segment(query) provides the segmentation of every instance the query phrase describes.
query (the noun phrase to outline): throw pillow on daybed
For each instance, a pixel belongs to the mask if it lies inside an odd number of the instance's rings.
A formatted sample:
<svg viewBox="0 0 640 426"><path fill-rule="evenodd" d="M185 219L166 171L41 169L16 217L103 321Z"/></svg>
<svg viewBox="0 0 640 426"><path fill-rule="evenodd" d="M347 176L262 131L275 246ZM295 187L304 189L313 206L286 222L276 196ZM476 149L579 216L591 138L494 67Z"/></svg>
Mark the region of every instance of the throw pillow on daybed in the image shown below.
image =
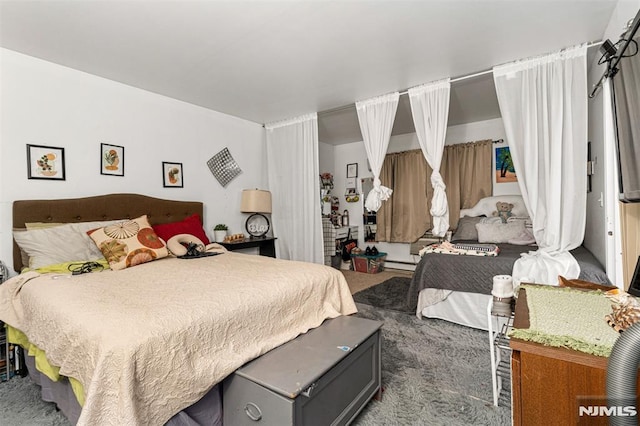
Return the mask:
<svg viewBox="0 0 640 426"><path fill-rule="evenodd" d="M476 226L484 217L472 217L466 216L460 218L458 222L457 228L455 233L452 237L452 242L464 240L471 240L478 241L478 232Z"/></svg>
<svg viewBox="0 0 640 426"><path fill-rule="evenodd" d="M143 263L148 262L168 256L168 251L165 244L154 231L149 223L146 215L134 219L125 221L87 232L99 248L108 262L112 270L120 270Z"/></svg>
<svg viewBox="0 0 640 426"><path fill-rule="evenodd" d="M507 223L501 223L501 218L495 218L500 222L496 223L489 222L485 223L481 222L475 225L478 232L478 241L481 243L507 243L511 240L514 240L521 235L525 228L523 221L519 221Z"/></svg>

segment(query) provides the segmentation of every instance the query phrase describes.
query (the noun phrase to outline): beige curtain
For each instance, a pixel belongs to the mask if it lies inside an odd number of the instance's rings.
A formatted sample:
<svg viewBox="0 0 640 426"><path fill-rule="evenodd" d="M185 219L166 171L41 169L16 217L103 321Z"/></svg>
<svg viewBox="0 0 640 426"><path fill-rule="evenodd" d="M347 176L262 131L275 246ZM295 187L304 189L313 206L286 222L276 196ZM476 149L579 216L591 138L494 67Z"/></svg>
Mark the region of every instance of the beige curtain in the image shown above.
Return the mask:
<svg viewBox="0 0 640 426"><path fill-rule="evenodd" d="M451 145L445 148L441 170L447 189L447 195L450 219L450 228L456 229L460 210L464 208L471 208L481 199L492 195L492 155L493 151L491 139L477 142Z"/></svg>
<svg viewBox="0 0 640 426"><path fill-rule="evenodd" d="M425 231L431 227L430 203L433 193L429 178L432 172L420 150L414 150L386 155L381 172L380 178L383 185L393 189L392 195L377 213L377 241L398 242L413 242L423 235Z"/></svg>
<svg viewBox="0 0 640 426"><path fill-rule="evenodd" d="M383 185L393 190L391 197L377 212L377 240L387 242L414 242L424 234L431 226L430 204L433 193L429 178L432 172L420 150L413 150L404 152L387 154L382 167L380 178ZM492 140L445 146L441 167L441 171L446 187L449 211L450 227L455 228L459 219L459 209L473 207L479 200L492 194Z"/></svg>

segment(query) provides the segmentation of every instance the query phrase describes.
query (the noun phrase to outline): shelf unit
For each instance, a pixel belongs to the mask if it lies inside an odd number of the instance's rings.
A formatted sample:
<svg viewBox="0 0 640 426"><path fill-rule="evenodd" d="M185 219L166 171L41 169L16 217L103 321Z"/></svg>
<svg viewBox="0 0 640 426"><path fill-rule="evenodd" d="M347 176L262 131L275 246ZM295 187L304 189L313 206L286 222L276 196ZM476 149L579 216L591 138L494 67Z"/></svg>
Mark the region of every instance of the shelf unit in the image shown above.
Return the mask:
<svg viewBox="0 0 640 426"><path fill-rule="evenodd" d="M10 345L7 339L7 331L4 322L0 321L0 381L6 381L15 375L13 359L13 345ZM8 270L2 261L0 261L0 284L1 284L8 279Z"/></svg>
<svg viewBox="0 0 640 426"><path fill-rule="evenodd" d="M511 352L510 343L508 335L513 326L514 315L512 311L509 317L492 313L493 303L492 298L487 307L488 328L490 345L493 402L494 406L500 406L511 407Z"/></svg>

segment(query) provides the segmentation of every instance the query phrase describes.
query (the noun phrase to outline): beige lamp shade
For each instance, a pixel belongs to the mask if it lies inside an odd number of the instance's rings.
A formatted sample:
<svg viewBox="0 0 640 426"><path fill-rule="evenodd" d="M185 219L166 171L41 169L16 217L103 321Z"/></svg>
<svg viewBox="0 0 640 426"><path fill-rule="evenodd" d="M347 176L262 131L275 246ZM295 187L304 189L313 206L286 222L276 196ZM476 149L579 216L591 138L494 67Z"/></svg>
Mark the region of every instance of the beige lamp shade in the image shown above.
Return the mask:
<svg viewBox="0 0 640 426"><path fill-rule="evenodd" d="M241 204L241 212L246 213L272 213L272 200L270 191L255 189L247 189L242 191Z"/></svg>

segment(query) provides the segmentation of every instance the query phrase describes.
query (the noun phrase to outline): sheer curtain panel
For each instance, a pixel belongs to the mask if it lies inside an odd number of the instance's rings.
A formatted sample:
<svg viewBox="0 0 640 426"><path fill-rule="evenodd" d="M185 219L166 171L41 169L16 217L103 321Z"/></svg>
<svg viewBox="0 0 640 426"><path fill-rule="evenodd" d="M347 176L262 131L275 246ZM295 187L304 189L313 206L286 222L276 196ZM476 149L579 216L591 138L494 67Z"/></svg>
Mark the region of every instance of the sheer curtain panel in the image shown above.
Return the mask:
<svg viewBox="0 0 640 426"><path fill-rule="evenodd" d="M534 234L539 247L537 251L526 254L515 263L513 271L514 280L518 281L524 277L546 284L557 284L559 274L567 278L577 278L580 272L578 263L569 252L583 242L586 219L587 110L586 46L582 45L542 57L520 61L493 68L493 74L500 108L521 192L526 206L532 219Z"/></svg>
<svg viewBox="0 0 640 426"><path fill-rule="evenodd" d="M447 79L412 88L408 90L413 120L421 149L427 162L433 171L430 178L433 189L433 197L430 212L433 219L432 233L436 236L444 236L449 228L449 215L446 188L440 170L445 143L445 139L449 112L450 90L450 79Z"/></svg>
<svg viewBox="0 0 640 426"><path fill-rule="evenodd" d="M265 125L266 131L266 145L269 186L273 198L272 217L274 233L277 237L276 244L278 257L282 259L303 261L323 264L324 260L319 185L318 130L316 113L289 120Z"/></svg>
<svg viewBox="0 0 640 426"><path fill-rule="evenodd" d="M400 93L395 92L363 101L356 102L356 106L359 123L367 155L374 178L374 187L366 197L365 206L368 211L378 211L384 201L391 196L392 190L382 185L379 176L387 150L396 113Z"/></svg>

